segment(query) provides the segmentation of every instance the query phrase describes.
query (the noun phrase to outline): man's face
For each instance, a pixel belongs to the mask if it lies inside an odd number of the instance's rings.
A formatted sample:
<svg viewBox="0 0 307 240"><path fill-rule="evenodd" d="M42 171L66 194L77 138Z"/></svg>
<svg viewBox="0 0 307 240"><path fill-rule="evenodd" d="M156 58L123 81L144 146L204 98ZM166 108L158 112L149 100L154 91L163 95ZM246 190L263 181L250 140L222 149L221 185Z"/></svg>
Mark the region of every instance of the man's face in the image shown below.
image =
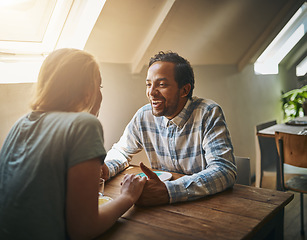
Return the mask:
<svg viewBox="0 0 307 240"><path fill-rule="evenodd" d="M181 97L182 93L178 86L177 82L175 81L174 70L175 64L170 62L163 62L159 61L152 64L148 70L146 82L146 94L151 104L152 108L152 112L154 116L164 116L170 119L174 118L182 109L186 101Z"/></svg>

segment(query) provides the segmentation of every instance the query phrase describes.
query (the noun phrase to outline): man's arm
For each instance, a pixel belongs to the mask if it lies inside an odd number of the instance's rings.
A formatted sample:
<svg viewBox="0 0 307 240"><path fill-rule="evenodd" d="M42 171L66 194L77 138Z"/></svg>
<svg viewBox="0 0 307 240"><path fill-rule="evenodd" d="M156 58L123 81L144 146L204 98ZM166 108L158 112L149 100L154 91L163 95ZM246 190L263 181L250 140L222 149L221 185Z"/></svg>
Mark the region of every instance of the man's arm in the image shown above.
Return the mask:
<svg viewBox="0 0 307 240"><path fill-rule="evenodd" d="M213 171L211 169L207 169L196 174L190 175L186 175L174 181L170 181L162 182L156 174L149 169L141 162L140 166L143 172L147 175L148 179L145 185L142 193L139 199L136 203L137 205L146 206L150 206L159 205L178 202L189 201L197 199L203 197L207 195L211 195L224 190L230 187L234 184L235 178L235 174L225 174L225 170L221 168L217 167L212 167ZM225 178L227 179L225 182Z"/></svg>
<svg viewBox="0 0 307 240"><path fill-rule="evenodd" d="M126 127L123 134L118 142L114 144L110 150L109 150L105 159L105 164L108 169L104 168L105 169L105 173L108 172L108 175L104 174L100 176L106 180L114 176L129 166L129 163L134 155L142 150L142 146L138 137L139 129L137 123L138 111Z"/></svg>
<svg viewBox="0 0 307 240"><path fill-rule="evenodd" d="M184 176L174 181L169 181L165 182L170 198L170 203L172 203L193 200L209 195L215 194L233 186L236 180L236 167L234 163L233 149L223 113L220 107L216 105L210 109L204 119L203 124L202 143L203 157L206 161L206 165L204 169L191 175Z"/></svg>
<svg viewBox="0 0 307 240"><path fill-rule="evenodd" d="M176 180L172 181L166 181L165 184L167 188L170 198L170 203L180 202L187 201L195 200L202 197L215 194L233 186L235 182L236 177L236 173L235 166L222 166L223 164L219 163L218 165L212 166L204 170L192 175L186 175Z"/></svg>

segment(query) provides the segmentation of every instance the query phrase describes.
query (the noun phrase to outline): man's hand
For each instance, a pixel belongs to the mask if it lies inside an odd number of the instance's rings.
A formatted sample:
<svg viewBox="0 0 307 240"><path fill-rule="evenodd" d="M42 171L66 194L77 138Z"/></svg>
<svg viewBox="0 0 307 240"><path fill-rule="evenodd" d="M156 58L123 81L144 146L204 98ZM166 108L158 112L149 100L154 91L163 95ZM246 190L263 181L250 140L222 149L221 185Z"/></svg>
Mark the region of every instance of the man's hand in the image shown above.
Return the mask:
<svg viewBox="0 0 307 240"><path fill-rule="evenodd" d="M141 162L140 166L143 172L147 175L148 179L143 189L143 191L140 197L136 203L136 205L147 206L160 205L169 203L169 197L167 189L165 185L153 171L152 171Z"/></svg>
<svg viewBox="0 0 307 240"><path fill-rule="evenodd" d="M104 163L105 164L101 165L101 171L100 178L104 179L106 182L109 178L109 170L106 164Z"/></svg>

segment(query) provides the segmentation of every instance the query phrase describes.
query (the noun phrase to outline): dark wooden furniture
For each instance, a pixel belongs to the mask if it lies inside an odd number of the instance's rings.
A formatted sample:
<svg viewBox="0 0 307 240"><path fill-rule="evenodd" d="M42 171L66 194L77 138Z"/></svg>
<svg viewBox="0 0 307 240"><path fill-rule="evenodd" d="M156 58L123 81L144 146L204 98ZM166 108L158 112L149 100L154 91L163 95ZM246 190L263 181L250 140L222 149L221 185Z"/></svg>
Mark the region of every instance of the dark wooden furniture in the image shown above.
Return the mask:
<svg viewBox="0 0 307 240"><path fill-rule="evenodd" d="M235 156L235 160L237 168L237 178L236 183L239 184L251 186L251 180L250 163L250 158L246 157L243 157Z"/></svg>
<svg viewBox="0 0 307 240"><path fill-rule="evenodd" d="M277 147L280 158L278 171L280 172L278 181L280 182L279 186L281 186L281 190L286 191L284 190L289 190L301 193L300 194L301 218L301 234L304 235L304 198L303 194L307 192L307 175L298 175L291 178L285 183L284 170L284 163L297 167L307 168L307 135L300 135L284 133L280 132L275 132L275 138Z"/></svg>
<svg viewBox="0 0 307 240"><path fill-rule="evenodd" d="M256 127L257 132L256 133L258 139L260 152L260 157L256 158L256 187L261 187L262 177L264 171L272 172L276 173L276 184L276 189L281 189L280 182L281 181L277 181L280 177L279 175L280 173L277 169L279 161L275 139L275 132L282 132L294 134L298 134L302 131L307 128L307 126L298 126L288 125L284 123L280 124L274 124L275 120L267 123L261 124ZM307 121L307 116L302 117L298 117L293 120Z"/></svg>
<svg viewBox="0 0 307 240"><path fill-rule="evenodd" d="M274 137L272 138L258 134L263 130L269 128L276 125L278 121L274 120L267 122L263 123L256 126L257 136L260 153L260 157L258 166L260 169L258 176L256 175L257 188L258 187L262 187L262 179L265 171L266 172L276 174L276 168L278 161L278 155Z"/></svg>
<svg viewBox="0 0 307 240"><path fill-rule="evenodd" d="M234 187L223 192L194 201L181 203L150 207L140 207L134 206L117 221L115 225L97 239L128 240L163 240L178 239L182 240L195 239L277 239L283 239L283 224L284 208L293 198L293 194L286 192L258 188L236 184ZM125 173L141 173L139 166L131 166L123 172L105 183L105 194L113 198L119 195L121 181ZM180 174L173 173L173 179L180 177Z"/></svg>

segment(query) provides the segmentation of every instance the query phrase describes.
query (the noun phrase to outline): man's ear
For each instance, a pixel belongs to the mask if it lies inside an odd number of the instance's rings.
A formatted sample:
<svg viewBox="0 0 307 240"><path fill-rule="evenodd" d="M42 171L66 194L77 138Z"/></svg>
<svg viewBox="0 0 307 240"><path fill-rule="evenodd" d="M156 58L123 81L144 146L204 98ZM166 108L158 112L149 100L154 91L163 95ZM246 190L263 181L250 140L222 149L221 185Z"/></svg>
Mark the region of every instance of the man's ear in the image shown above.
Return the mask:
<svg viewBox="0 0 307 240"><path fill-rule="evenodd" d="M186 84L180 89L181 95L181 97L186 97L189 93L191 89L191 85L190 84Z"/></svg>

